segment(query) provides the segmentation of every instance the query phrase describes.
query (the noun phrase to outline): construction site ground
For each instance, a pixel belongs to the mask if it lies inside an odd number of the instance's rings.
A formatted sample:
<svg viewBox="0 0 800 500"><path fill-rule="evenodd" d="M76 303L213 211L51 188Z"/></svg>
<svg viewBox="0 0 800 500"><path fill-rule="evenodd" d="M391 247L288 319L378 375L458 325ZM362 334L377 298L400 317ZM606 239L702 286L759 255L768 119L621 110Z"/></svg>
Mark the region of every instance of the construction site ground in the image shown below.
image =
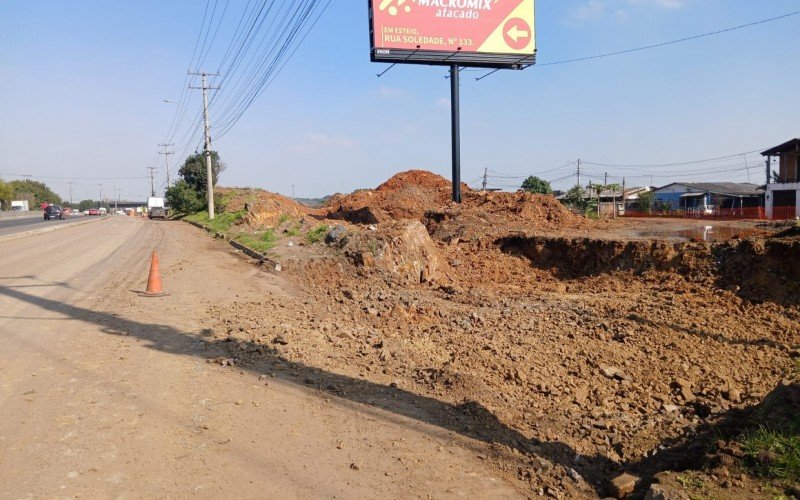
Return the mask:
<svg viewBox="0 0 800 500"><path fill-rule="evenodd" d="M6 495L92 492L101 485L110 495L132 490L145 477L159 495L273 492L295 496L528 497L582 498L639 496L771 498L797 490L796 479L775 479L754 473L740 437L773 418L793 419L800 411L800 308L800 241L794 228L761 223L652 219L592 221L570 212L550 196L466 191L463 205L449 204L449 184L438 176L418 171L401 174L376 189L333 198L326 207L311 209L275 194L254 190L223 190L222 214L213 230L239 242L255 242L266 258L259 263L187 223L116 220L105 223L116 251L68 280L55 272L7 267L0 290L17 309L0 324L13 349L1 350L2 400L17 403L0 405L0 438L12 454L0 456L0 482ZM139 298L151 247L159 247L168 298ZM747 230L715 244L676 236L674 231L710 226ZM11 327L28 317L40 335L16 336ZM45 477L33 470L45 462L53 465ZM33 422L20 433L12 419ZM29 363L20 352L38 352ZM93 232L95 224L69 231ZM72 379L98 382L70 385Z"/></svg>
<svg viewBox="0 0 800 500"><path fill-rule="evenodd" d="M658 218L591 221L571 213L552 198L518 194L467 192L462 207L448 203L449 185L436 175L410 171L373 190L338 198L297 218L260 217L261 224L278 237L263 266L297 286L294 298L267 297L212 307L215 338L230 340L237 363L269 362L279 371L310 367L319 372L305 382L326 392L418 418L422 400L426 421L492 446L485 462L523 485L528 494L564 497L614 494L613 479L625 472L639 477L634 494L643 495L651 483L670 483L666 471L694 470L704 477L676 483L689 494L768 497L788 484L755 478L745 470L740 451L718 458L757 422L752 413L775 399L795 410L800 338L799 238L786 224ZM323 224L330 233L327 243L310 243L303 234ZM228 232L256 230L246 224L259 203L250 206L243 225ZM724 234L722 241L704 242L709 231ZM349 381L363 381L355 392Z"/></svg>

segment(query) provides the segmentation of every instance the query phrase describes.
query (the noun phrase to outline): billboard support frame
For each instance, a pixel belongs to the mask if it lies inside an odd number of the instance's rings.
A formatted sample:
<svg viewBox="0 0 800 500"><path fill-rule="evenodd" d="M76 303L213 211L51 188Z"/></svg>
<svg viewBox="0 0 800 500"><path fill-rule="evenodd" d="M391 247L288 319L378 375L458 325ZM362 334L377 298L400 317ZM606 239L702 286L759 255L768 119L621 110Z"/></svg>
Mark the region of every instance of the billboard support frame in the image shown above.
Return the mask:
<svg viewBox="0 0 800 500"><path fill-rule="evenodd" d="M460 71L457 64L451 64L450 68L451 92L451 136L452 158L452 200L456 203L461 203L461 186L460 180L461 174L460 140Z"/></svg>
<svg viewBox="0 0 800 500"><path fill-rule="evenodd" d="M400 35L377 42L377 30L384 34L384 21L376 28L375 16L377 7L382 13L385 8L389 16L397 16L406 0L399 0L398 5L392 5L394 0L382 0L380 6L376 7L377 0L367 0L369 17L370 55L371 62L386 63L391 65L376 76L381 77L398 64L411 64L449 67L451 83L451 142L452 164L452 201L461 204L461 151L460 128L460 68L483 68L495 70L477 80L482 79L502 69L522 70L536 64L534 0L521 0L512 10L526 2L530 4L530 18L514 10L508 11L498 20L506 19L498 26L493 25L475 45L469 32L462 38L462 34L451 31L445 44L445 30L438 42L415 38L421 44L416 44L409 40L400 40ZM500 28L510 51L499 48L497 44L491 45L484 44L492 33L497 34ZM397 35L409 33L408 26L400 26L400 31L386 31ZM411 6L404 6L405 13L411 13ZM516 43L521 37L524 43L519 47ZM445 47L435 47L436 43ZM418 34L415 28L412 35Z"/></svg>

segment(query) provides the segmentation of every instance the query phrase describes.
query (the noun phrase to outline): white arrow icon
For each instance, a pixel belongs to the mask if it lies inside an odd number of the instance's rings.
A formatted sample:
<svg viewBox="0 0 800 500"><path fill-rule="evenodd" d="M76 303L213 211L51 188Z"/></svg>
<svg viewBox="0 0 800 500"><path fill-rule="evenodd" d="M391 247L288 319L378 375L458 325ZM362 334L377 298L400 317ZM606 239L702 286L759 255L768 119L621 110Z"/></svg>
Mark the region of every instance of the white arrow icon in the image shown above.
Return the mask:
<svg viewBox="0 0 800 500"><path fill-rule="evenodd" d="M519 39L525 39L530 37L530 32L521 30L518 29L517 25L513 25L507 32L507 35L515 42L519 41Z"/></svg>

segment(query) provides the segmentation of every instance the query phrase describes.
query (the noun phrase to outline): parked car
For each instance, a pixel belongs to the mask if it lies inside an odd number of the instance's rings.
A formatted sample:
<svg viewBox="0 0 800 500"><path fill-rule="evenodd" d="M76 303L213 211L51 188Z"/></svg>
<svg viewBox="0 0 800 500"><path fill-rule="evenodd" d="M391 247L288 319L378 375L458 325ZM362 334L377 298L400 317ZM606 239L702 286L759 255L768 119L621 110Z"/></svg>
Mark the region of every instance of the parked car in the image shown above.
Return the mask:
<svg viewBox="0 0 800 500"><path fill-rule="evenodd" d="M59 220L65 220L66 216L61 206L55 205L48 205L44 210L44 220L58 219Z"/></svg>
<svg viewBox="0 0 800 500"><path fill-rule="evenodd" d="M87 214L91 216L94 215L100 215L100 213L98 209L95 209L93 208L88 210Z"/></svg>

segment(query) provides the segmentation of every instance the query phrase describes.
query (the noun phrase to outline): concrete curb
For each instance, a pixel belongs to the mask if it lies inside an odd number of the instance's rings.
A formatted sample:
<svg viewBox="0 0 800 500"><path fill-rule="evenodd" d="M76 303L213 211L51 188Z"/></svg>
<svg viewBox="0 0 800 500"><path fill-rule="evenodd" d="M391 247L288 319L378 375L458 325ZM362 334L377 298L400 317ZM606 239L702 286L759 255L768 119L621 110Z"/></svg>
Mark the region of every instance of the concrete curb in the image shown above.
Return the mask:
<svg viewBox="0 0 800 500"><path fill-rule="evenodd" d="M279 263L265 255L255 251L235 241L229 237L221 233L214 231L198 222L183 220L183 221L201 229L202 229L211 234L216 238L218 238L228 242L233 247L255 260L257 260L259 265L270 265L274 270Z"/></svg>
<svg viewBox="0 0 800 500"><path fill-rule="evenodd" d="M97 219L93 218L93 219L66 224L61 224L22 232L13 234L0 236L0 243L6 241L34 235L47 233L53 231L83 225L105 219L101 218Z"/></svg>

